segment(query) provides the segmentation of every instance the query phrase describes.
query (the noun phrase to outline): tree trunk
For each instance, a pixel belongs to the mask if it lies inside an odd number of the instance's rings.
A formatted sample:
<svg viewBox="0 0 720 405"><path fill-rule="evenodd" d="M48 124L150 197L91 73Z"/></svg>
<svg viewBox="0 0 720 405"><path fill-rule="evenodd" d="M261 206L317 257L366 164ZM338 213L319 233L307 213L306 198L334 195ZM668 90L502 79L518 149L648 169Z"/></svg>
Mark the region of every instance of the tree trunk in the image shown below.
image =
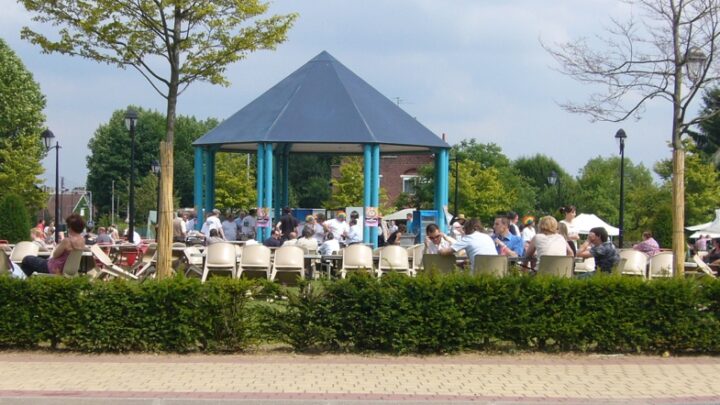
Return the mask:
<svg viewBox="0 0 720 405"><path fill-rule="evenodd" d="M685 151L681 146L673 149L673 166L672 189L672 205L673 209L672 220L672 247L674 258L674 270L677 277L684 277L685 250L684 219L684 169Z"/></svg>
<svg viewBox="0 0 720 405"><path fill-rule="evenodd" d="M157 270L158 278L163 278L167 277L171 274L172 252L172 240L173 235L172 231L173 211L173 150L172 144L162 141L160 145L161 177L160 187L161 191L160 196L159 221L158 226L157 245Z"/></svg>

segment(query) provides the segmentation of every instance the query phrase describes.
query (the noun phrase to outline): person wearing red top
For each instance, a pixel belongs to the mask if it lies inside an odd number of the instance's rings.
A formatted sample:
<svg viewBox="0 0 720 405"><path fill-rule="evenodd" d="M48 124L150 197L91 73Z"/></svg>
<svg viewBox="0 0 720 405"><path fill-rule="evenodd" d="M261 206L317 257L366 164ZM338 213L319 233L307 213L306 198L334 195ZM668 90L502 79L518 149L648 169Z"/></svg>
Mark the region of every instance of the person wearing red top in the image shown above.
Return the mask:
<svg viewBox="0 0 720 405"><path fill-rule="evenodd" d="M48 260L38 257L32 256L28 256L23 259L21 266L24 273L29 276L36 272L39 273L61 274L66 261L72 251L85 249L85 242L84 238L81 234L85 227L85 220L78 214L71 214L66 220L68 231L68 236L61 241L55 248L50 259Z"/></svg>

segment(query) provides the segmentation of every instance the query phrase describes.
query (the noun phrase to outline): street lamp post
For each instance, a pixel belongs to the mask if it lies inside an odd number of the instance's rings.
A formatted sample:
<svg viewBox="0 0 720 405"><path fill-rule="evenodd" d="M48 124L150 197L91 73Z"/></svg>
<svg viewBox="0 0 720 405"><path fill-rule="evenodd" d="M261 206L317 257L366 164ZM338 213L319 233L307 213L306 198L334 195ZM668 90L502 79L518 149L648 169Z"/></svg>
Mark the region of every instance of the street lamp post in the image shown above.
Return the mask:
<svg viewBox="0 0 720 405"><path fill-rule="evenodd" d="M135 200L134 196L135 190L135 132L138 115L136 111L131 108L128 108L125 114L125 124L130 133L131 139L131 159L129 201L129 213L128 236L128 240L130 243L134 243Z"/></svg>
<svg viewBox="0 0 720 405"><path fill-rule="evenodd" d="M550 174L548 175L547 179L548 183L551 187L555 188L555 186L559 181L559 177L556 171L552 170ZM559 205L557 202L559 199L559 185L558 187L555 191L556 197L554 203L554 208L552 206L550 209L550 213L554 212L552 211Z"/></svg>
<svg viewBox="0 0 720 405"><path fill-rule="evenodd" d="M621 159L620 162L620 193L619 216L619 224L618 247L621 248L623 247L623 239L624 217L624 155L625 139L628 137L623 129L619 129L615 135L615 137L619 144L620 154Z"/></svg>
<svg viewBox="0 0 720 405"><path fill-rule="evenodd" d="M60 227L61 222L60 217L59 192L59 154L60 146L58 141L55 142L55 146L51 146L52 141L55 137L53 133L47 128L42 134L46 151L54 149L56 150L56 160L55 183L55 222L54 233L55 231L54 239L56 244L59 243Z"/></svg>
<svg viewBox="0 0 720 405"><path fill-rule="evenodd" d="M456 153L455 158L455 177L454 200L454 209L453 218L457 218L459 214L458 211L458 207L459 185L459 159L460 161L459 153Z"/></svg>
<svg viewBox="0 0 720 405"><path fill-rule="evenodd" d="M159 211L160 207L160 176L161 168L160 164L158 160L152 160L151 166L152 172L156 175L157 181L157 192L156 209L155 232L155 238L157 241L157 233L159 221L160 213Z"/></svg>

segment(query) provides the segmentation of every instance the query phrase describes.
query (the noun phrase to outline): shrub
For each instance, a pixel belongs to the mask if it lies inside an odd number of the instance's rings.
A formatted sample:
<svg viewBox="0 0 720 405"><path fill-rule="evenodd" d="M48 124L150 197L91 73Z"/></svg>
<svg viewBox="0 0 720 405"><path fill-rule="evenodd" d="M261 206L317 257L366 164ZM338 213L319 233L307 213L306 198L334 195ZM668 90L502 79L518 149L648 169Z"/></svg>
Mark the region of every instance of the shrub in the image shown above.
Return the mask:
<svg viewBox="0 0 720 405"><path fill-rule="evenodd" d="M14 194L7 194L0 201L0 212L3 212L0 216L0 239L8 240L11 243L16 243L25 240L29 240L30 236L29 232L32 227L29 214L22 198Z"/></svg>

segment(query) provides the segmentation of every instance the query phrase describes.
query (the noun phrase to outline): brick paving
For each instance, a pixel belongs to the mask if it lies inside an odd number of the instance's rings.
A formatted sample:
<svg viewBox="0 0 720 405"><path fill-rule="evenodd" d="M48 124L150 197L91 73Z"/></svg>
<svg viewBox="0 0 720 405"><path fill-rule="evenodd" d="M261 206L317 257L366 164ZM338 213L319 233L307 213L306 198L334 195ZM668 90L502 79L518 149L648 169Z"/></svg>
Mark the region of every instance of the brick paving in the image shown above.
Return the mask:
<svg viewBox="0 0 720 405"><path fill-rule="evenodd" d="M284 402L291 400L331 401L448 402L454 401L548 403L720 403L720 358L706 357L667 358L639 356L551 356L547 355L495 356L477 355L410 357L340 355L308 356L278 354L234 355L92 355L20 352L0 354L0 398L86 398L248 400L270 400Z"/></svg>

